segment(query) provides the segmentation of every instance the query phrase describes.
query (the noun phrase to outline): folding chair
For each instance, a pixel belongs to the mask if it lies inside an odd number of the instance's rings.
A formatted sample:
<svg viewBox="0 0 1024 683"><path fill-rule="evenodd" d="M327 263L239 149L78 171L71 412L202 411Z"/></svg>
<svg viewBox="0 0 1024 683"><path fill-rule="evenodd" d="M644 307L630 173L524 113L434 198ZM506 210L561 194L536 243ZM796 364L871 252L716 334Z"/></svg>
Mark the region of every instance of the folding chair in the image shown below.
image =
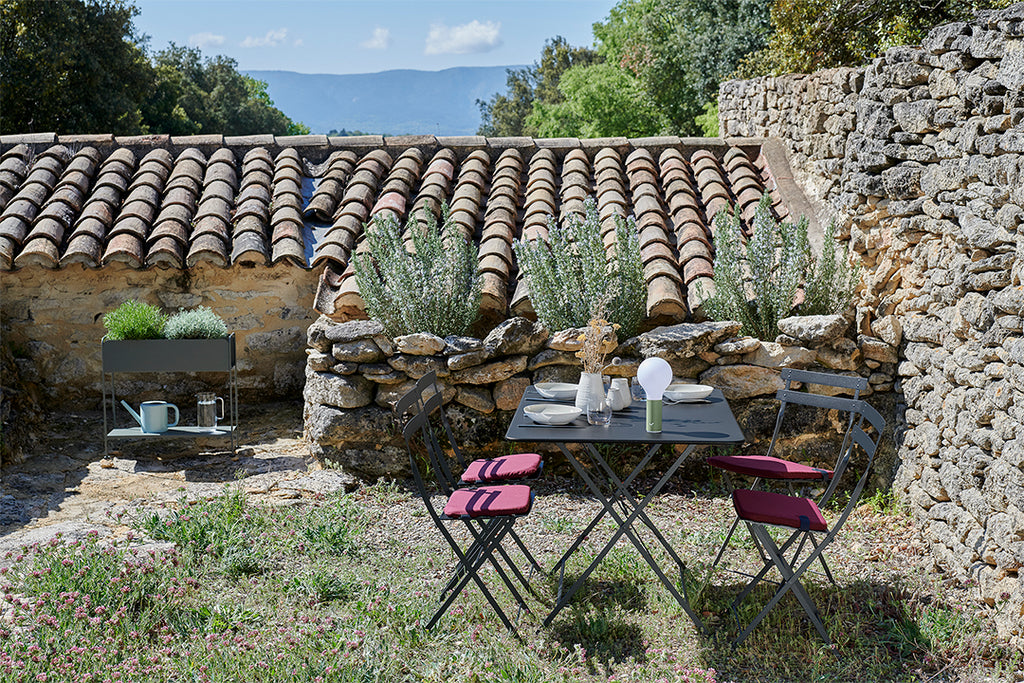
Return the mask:
<svg viewBox="0 0 1024 683"><path fill-rule="evenodd" d="M817 503L809 498L789 496L772 491L739 489L733 492L732 499L738 518L744 522L757 546L768 555L764 567L746 586L733 602L731 607L739 625L738 606L773 567L781 573L782 580L772 598L740 633L733 643L739 646L787 592L794 594L818 632L827 643L832 644L816 606L799 579L812 564L820 559L826 547L833 541L857 503L869 476L872 462L885 427L885 421L879 413L864 401L858 400L853 412L854 422L849 431L850 440L864 452L867 458L863 473L858 480L840 516L830 527ZM815 534L823 534L823 538L812 540L812 551L801 561L798 547L791 560L786 558L787 551L798 541L800 547ZM769 526L792 530L791 535L781 546L777 545L768 531ZM855 448L845 450L837 471L846 469ZM865 430L865 419L874 430L871 436Z"/></svg>
<svg viewBox="0 0 1024 683"><path fill-rule="evenodd" d="M473 460L468 465L444 411L440 397L427 411L432 416L436 413L462 474L457 477L452 470L449 461L439 448L438 462L432 464L437 475L437 481L445 495L449 495L459 487L511 483L540 476L544 462L538 453L519 453ZM407 413L415 413L425 410L427 402L434 396L441 396L442 390L437 382L436 373L431 371L419 379L411 390L397 400L394 411L397 420L401 421ZM542 568L516 532L512 530L509 535L528 561L532 570L543 573ZM510 562L511 567L526 588L530 590L529 584L515 565ZM437 442L433 430L430 436ZM427 398L428 389L433 393Z"/></svg>
<svg viewBox="0 0 1024 683"><path fill-rule="evenodd" d="M841 476L845 455L851 445L850 436L854 421L854 411L861 392L867 387L867 379L857 376L839 375L786 368L779 373L786 386L777 392L776 398L781 402L770 444L765 455L730 455L714 456L707 459L708 464L723 471L730 489L735 489L728 473L755 477L750 489L755 489L766 480L786 484L794 495L793 484L830 484L818 503L823 506L834 492L834 484ZM788 406L792 404L814 407L848 413L847 427L832 470L821 469L786 460L774 455ZM853 399L792 390L793 381L853 391ZM718 565L739 522L738 517L733 523L712 564L712 569ZM827 577L834 583L827 565L822 557L822 566Z"/></svg>
<svg viewBox="0 0 1024 683"><path fill-rule="evenodd" d="M512 595L521 610L530 610L494 556L495 551L502 554L501 541L510 533L516 520L528 514L532 508L534 495L528 486L517 484L458 489L450 492L441 512L436 509L420 468L416 453L425 451L431 466L444 457L432 433L429 420L431 410L441 401L441 394L436 394L427 400L425 408L411 417L402 429L415 482L430 517L457 557L457 563L452 577L440 595L441 604L426 626L432 628L455 600L470 580L474 581L508 630L515 632L515 628L480 576L479 570L487 561L491 564ZM447 522L462 521L470 533L472 540L465 551L448 529Z"/></svg>
<svg viewBox="0 0 1024 683"><path fill-rule="evenodd" d="M442 407L438 410L438 417L461 473L457 479L445 461L446 468L443 473L452 489L460 486L501 483L538 477L543 469L543 461L541 455L534 453L518 453L483 459L475 459L468 463L460 447ZM436 373L431 371L418 380L414 388L398 400L395 406L395 413L399 419L412 408L422 409L428 389L437 394L441 393L441 388L437 382Z"/></svg>

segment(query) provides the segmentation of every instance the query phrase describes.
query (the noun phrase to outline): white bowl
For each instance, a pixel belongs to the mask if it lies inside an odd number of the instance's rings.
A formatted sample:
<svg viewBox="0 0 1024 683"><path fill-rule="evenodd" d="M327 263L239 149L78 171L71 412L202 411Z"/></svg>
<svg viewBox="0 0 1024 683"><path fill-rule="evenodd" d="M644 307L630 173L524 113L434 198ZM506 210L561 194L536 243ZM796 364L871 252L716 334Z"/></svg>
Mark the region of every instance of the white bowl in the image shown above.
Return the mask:
<svg viewBox="0 0 1024 683"><path fill-rule="evenodd" d="M668 386L664 393L664 397L669 400L679 402L689 402L702 400L712 393L713 387L705 385L681 383L676 383Z"/></svg>
<svg viewBox="0 0 1024 683"><path fill-rule="evenodd" d="M565 425L574 420L581 415L582 409L573 406L532 404L525 407L523 412L535 422L547 425Z"/></svg>
<svg viewBox="0 0 1024 683"><path fill-rule="evenodd" d="M558 400L570 400L575 398L578 386L577 384L552 382L550 383L544 383L536 384L535 387L540 394L546 398Z"/></svg>

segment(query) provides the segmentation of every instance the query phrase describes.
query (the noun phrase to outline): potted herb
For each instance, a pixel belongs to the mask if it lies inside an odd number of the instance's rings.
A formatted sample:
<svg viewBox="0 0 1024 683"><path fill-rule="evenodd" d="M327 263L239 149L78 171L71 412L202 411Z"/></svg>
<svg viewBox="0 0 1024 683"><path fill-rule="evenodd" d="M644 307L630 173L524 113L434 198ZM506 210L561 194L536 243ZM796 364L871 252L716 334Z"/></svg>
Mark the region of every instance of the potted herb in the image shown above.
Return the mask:
<svg viewBox="0 0 1024 683"><path fill-rule="evenodd" d="M226 323L209 308L203 307L187 311L183 310L168 318L158 307L130 299L104 316L103 322L107 332L102 341L102 356L104 373L117 372L229 371L235 364L235 339L233 334L228 334Z"/></svg>

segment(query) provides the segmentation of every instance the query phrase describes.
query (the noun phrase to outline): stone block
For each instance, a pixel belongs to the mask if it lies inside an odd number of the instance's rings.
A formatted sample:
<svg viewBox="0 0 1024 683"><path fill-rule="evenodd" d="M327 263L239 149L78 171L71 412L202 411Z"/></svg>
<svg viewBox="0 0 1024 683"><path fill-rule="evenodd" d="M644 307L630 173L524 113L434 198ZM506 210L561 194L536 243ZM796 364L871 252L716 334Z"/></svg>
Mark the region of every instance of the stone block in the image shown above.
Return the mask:
<svg viewBox="0 0 1024 683"><path fill-rule="evenodd" d="M495 407L495 403L490 389L485 387L479 387L463 385L457 386L454 400L458 403L484 414L488 414L494 411Z"/></svg>
<svg viewBox="0 0 1024 683"><path fill-rule="evenodd" d="M716 366L705 371L700 377L701 383L713 385L720 388L727 399L732 400L773 394L784 387L778 371L773 369L750 365L737 365L733 366Z"/></svg>
<svg viewBox="0 0 1024 683"><path fill-rule="evenodd" d="M357 408L369 405L373 400L374 384L359 375L342 376L324 372L306 371L306 385L304 391L304 399L307 405L321 405L344 409Z"/></svg>
<svg viewBox="0 0 1024 683"><path fill-rule="evenodd" d="M513 356L482 365L452 372L452 382L459 384L475 384L475 385L496 383L526 370L527 356Z"/></svg>
<svg viewBox="0 0 1024 683"><path fill-rule="evenodd" d="M779 329L782 333L813 345L828 343L840 337L846 330L849 324L846 318L840 315L815 315L813 316L794 316L781 319L778 324Z"/></svg>
<svg viewBox="0 0 1024 683"><path fill-rule="evenodd" d="M544 345L549 336L550 332L540 324L521 317L515 317L504 321L492 330L483 340L484 349L492 356L525 354L530 355L537 353Z"/></svg>
<svg viewBox="0 0 1024 683"><path fill-rule="evenodd" d="M448 366L444 359L440 357L397 354L387 358L387 363L396 370L405 374L414 379L419 379L432 371L436 373L438 377L445 377L450 374Z"/></svg>
<svg viewBox="0 0 1024 683"><path fill-rule="evenodd" d="M372 363L382 359L384 355L380 348L371 339L365 338L356 340L334 343L332 347L332 355L336 360L344 362L367 363Z"/></svg>
<svg viewBox="0 0 1024 683"><path fill-rule="evenodd" d="M773 342L760 342L756 350L742 356L742 362L751 365L755 365L768 368L807 368L815 362L815 352L800 346L786 346Z"/></svg>
<svg viewBox="0 0 1024 683"><path fill-rule="evenodd" d="M493 393L495 404L498 410L511 411L516 409L531 381L528 376L515 376L506 380L496 383Z"/></svg>
<svg viewBox="0 0 1024 683"><path fill-rule="evenodd" d="M423 332L400 336L394 339L394 343L396 350L400 353L412 355L429 356L440 354L445 349L446 344L445 340L436 335L428 333Z"/></svg>

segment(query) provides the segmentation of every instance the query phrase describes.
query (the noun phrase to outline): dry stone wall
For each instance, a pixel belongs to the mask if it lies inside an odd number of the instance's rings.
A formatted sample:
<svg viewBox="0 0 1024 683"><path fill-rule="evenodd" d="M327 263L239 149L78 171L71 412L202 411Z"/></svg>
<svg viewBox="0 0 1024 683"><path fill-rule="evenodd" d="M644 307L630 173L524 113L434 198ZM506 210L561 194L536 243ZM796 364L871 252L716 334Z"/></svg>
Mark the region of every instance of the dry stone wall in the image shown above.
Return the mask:
<svg viewBox="0 0 1024 683"><path fill-rule="evenodd" d="M1020 576L1024 555L1024 162L1024 3L1003 10L980 12L974 22L949 24L930 31L921 46L893 48L866 67L724 83L719 91L722 134L778 138L787 146L797 178L840 219L851 248L865 268L855 325L861 348L881 342L900 347L896 388L904 403L896 486L906 497L940 567L978 583L981 598L995 609L997 621L1006 636L1024 643L1024 591Z"/></svg>
<svg viewBox="0 0 1024 683"><path fill-rule="evenodd" d="M385 335L380 324L372 321L333 322L324 316L309 329L305 398L305 425L314 455L324 461L336 462L349 471L370 478L400 475L408 469L404 445L393 425L391 410L396 400L428 372L435 371L443 388L446 411L462 441L475 454L506 452L503 436L513 412L529 384L547 381L579 381L580 362L575 355L582 330L549 331L526 318L512 318L498 325L484 339L415 334L392 339ZM784 366L860 374L870 379L869 392L890 395L896 371L894 347L881 354L874 348L861 348L850 335L851 321L841 316L810 316L785 320L779 325L786 333L772 343L738 335L739 322L708 322L660 327L623 342L607 359L619 361L605 369L606 376L634 377L643 357L658 356L669 361L677 378L691 378L722 388L752 443L769 440L778 407L772 396L782 385L779 375ZM783 452L816 465L832 466L842 425L831 422L828 417L811 411L800 417L800 427L786 436ZM878 471L891 471L892 454Z"/></svg>

